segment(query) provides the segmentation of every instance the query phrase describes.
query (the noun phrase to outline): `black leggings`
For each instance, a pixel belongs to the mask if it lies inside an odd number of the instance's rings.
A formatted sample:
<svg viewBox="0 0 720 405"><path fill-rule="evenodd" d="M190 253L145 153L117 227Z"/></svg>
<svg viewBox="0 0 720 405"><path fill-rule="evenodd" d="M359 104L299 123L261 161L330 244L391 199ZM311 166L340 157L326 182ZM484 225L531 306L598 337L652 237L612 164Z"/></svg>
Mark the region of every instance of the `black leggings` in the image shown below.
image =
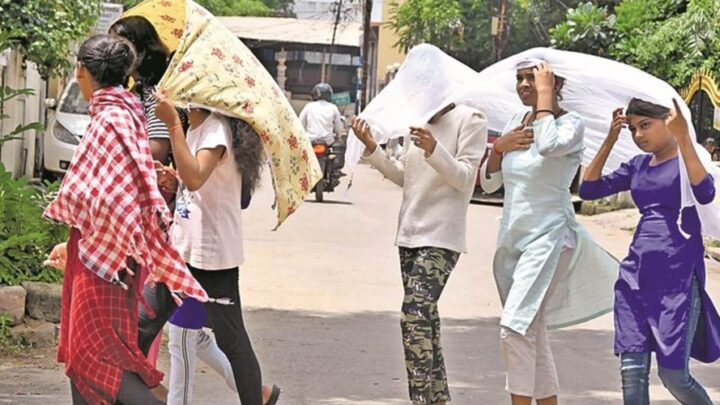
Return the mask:
<svg viewBox="0 0 720 405"><path fill-rule="evenodd" d="M124 405L164 405L165 403L154 396L147 385L141 380L137 374L125 371L123 375L117 397L117 403ZM82 396L74 384L71 383L71 392L73 405L90 405Z"/></svg>
<svg viewBox="0 0 720 405"><path fill-rule="evenodd" d="M231 298L233 305L223 305L212 303L206 304L207 316L206 325L213 330L220 348L228 358L233 371L240 401L244 405L262 405L262 383L260 367L244 325L239 292L239 268L216 271L201 270L188 265L192 274L212 298ZM166 286L158 283L155 287L145 287L143 294L146 302L152 308L156 315L155 319L151 319L141 304L139 313L139 347L146 356L152 343L176 307L171 295Z"/></svg>

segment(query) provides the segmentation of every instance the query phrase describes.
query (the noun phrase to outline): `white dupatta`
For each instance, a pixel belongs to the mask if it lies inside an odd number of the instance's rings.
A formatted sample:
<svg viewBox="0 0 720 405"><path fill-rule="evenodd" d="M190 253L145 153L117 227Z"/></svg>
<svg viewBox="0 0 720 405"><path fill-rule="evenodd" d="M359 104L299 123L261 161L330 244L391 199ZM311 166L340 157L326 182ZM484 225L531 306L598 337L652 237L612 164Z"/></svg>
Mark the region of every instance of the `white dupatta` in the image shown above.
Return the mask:
<svg viewBox="0 0 720 405"><path fill-rule="evenodd" d="M698 203L693 194L688 172L686 168L682 154L678 153L680 166L681 194L682 207L695 206L702 225L702 230L703 236L718 240L720 240L720 206L718 205L720 199L717 195L720 191L720 168L713 163L710 154L706 149L696 142L695 149L705 169L713 178L716 190L716 198L709 204L703 205ZM681 231L686 238L690 238L685 233Z"/></svg>

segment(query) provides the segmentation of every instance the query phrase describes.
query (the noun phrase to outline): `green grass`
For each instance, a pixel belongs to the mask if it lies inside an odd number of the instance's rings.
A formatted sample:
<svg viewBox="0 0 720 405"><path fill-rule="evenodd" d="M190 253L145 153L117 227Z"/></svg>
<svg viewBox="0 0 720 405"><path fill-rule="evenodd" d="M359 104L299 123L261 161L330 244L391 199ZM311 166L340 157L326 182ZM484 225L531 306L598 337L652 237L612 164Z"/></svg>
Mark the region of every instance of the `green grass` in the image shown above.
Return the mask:
<svg viewBox="0 0 720 405"><path fill-rule="evenodd" d="M706 247L715 248L720 248L720 241L707 238L709 239L705 239L705 245Z"/></svg>

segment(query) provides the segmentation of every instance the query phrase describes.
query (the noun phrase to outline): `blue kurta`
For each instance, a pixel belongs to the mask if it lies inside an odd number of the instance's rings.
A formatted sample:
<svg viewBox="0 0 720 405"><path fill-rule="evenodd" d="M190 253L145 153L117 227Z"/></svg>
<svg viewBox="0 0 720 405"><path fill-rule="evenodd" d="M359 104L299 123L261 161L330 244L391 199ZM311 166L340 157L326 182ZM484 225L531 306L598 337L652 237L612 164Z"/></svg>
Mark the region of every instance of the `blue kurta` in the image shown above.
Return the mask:
<svg viewBox="0 0 720 405"><path fill-rule="evenodd" d="M506 153L503 158L501 171L490 175L490 180L483 176L483 188L490 191L505 186L503 213L496 252L493 263L494 274L503 307L501 325L524 335L541 306L545 302L545 317L548 327L555 328L577 324L609 312L612 307L612 287L617 275L619 262L596 244L576 221L569 188L581 163L584 127L581 119L576 113L569 113L555 119L550 115L534 122L533 127L535 140L529 149ZM545 297L556 270L562 251L567 248L575 249L566 277L559 282L551 297ZM521 124L526 112L514 115L502 133L507 132Z"/></svg>
<svg viewBox="0 0 720 405"><path fill-rule="evenodd" d="M659 365L665 368L684 369L687 355L688 320L690 316L692 283L693 277L697 278L702 296L702 308L698 329L693 340L691 355L701 361L710 362L720 357L720 318L704 288L705 278L704 251L700 222L696 208L692 206L681 209L680 175L678 157L653 166L649 164L653 155L639 155L611 174L592 182L584 182L579 192L583 199L601 198L630 189L633 198L642 215L637 227L628 255L622 262L619 277L615 285L615 354L634 352L655 352ZM692 187L695 198L701 204L711 203L715 195L715 188L712 177L708 175L701 183Z"/></svg>

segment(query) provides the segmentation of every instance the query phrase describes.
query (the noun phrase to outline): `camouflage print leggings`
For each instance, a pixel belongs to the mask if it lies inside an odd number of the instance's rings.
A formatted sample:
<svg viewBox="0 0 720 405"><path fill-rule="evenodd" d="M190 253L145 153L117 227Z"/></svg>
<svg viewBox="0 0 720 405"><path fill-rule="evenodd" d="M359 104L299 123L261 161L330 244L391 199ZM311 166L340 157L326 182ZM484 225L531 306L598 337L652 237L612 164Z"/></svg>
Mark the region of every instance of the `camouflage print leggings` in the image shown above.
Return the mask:
<svg viewBox="0 0 720 405"><path fill-rule="evenodd" d="M440 342L440 320L437 308L437 303L450 275L458 260L459 253L440 248L428 247L412 249L401 247L399 253L405 294L402 308L401 325L409 387L410 399L415 403L424 405L444 401L450 401L450 397L445 368Z"/></svg>

